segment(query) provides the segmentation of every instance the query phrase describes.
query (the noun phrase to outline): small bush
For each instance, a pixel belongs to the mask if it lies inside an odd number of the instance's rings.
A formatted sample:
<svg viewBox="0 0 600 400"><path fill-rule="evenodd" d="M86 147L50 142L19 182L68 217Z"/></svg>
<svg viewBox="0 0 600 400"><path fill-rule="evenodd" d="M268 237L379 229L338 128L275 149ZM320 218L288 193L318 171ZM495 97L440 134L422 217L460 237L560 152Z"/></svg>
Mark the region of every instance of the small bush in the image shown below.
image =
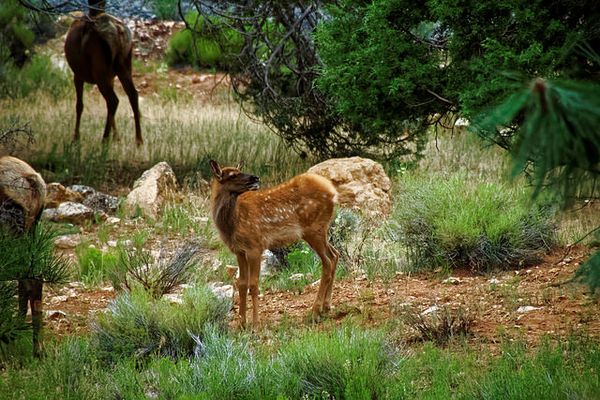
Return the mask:
<svg viewBox="0 0 600 400"><path fill-rule="evenodd" d="M190 276L192 268L196 265L195 258L199 251L198 245L189 244L182 247L168 260L156 260L147 252L141 249L125 250L120 250L118 262L112 269L110 274L112 283L115 288L131 290L136 287L141 287L154 298L159 298L165 294L169 293L177 286L185 282Z"/></svg>
<svg viewBox="0 0 600 400"><path fill-rule="evenodd" d="M167 63L172 66L184 64L207 68L218 68L229 72L233 67L233 59L241 50L243 43L243 38L238 32L228 26L217 17L208 19L195 12L191 12L186 15L185 19L194 31L186 29L174 34L170 41L166 54Z"/></svg>
<svg viewBox="0 0 600 400"><path fill-rule="evenodd" d="M438 310L425 315L412 307L407 308L402 311L400 317L402 321L420 335L421 340L431 341L442 345L454 338L459 337L469 336L473 321L473 317L470 315L461 307L455 310L445 305Z"/></svg>
<svg viewBox="0 0 600 400"><path fill-rule="evenodd" d="M407 177L402 182L402 188L394 215L400 226L401 233L408 249L410 262L414 268L457 267L469 267L477 271L526 265L536 260L540 254L555 242L555 227L551 220L551 210L530 203L530 194L527 190L496 183L471 184L465 177L458 175L449 177L435 176L429 179L418 177Z"/></svg>
<svg viewBox="0 0 600 400"><path fill-rule="evenodd" d="M20 98L25 97L37 91L44 91L49 93L54 97L58 97L64 95L71 89L71 85L65 73L61 71L53 65L49 57L41 55L34 55L23 67L19 68L7 61L0 60L0 64L4 64L0 67L0 98L10 97L15 98ZM0 58L2 57L0 48Z"/></svg>
<svg viewBox="0 0 600 400"><path fill-rule="evenodd" d="M331 333L317 332L309 332L281 349L278 355L279 363L275 369L276 381L282 386L278 389L291 398L307 398L364 399L381 398L385 387L384 383L392 372L393 358L382 336L375 332L352 329L339 329Z"/></svg>
<svg viewBox="0 0 600 400"><path fill-rule="evenodd" d="M155 12L158 18L165 20L172 20L176 19L178 14L177 10L177 6L178 0L152 0L152 5Z"/></svg>
<svg viewBox="0 0 600 400"><path fill-rule="evenodd" d="M147 292L139 287L127 292L121 293L109 306L106 313L100 314L92 326L93 335L102 356L108 359L132 357L143 359L151 355L168 356L174 358L189 357L200 352L203 346L203 339L208 329L224 329L231 306L229 301L216 298L214 294L204 287L187 289L183 294L183 304L174 304L163 298L156 300Z"/></svg>

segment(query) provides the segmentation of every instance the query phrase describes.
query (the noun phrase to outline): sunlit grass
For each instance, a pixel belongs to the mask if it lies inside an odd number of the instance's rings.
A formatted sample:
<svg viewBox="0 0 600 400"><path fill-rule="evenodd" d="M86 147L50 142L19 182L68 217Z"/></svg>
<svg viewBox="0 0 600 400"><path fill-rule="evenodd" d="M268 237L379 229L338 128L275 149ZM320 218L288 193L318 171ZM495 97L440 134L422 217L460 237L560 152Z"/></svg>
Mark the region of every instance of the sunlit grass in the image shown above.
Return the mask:
<svg viewBox="0 0 600 400"><path fill-rule="evenodd" d="M223 164L233 164L243 160L248 170L260 175L265 182L280 181L304 170L310 166L310 161L303 160L262 124L249 119L232 99L215 105L179 99L169 100L158 93L140 97L140 107L142 114L142 128L145 144L137 149L134 143L134 128L132 114L127 98L120 92L120 102L116 117L116 122L121 141L111 143L108 156L113 169L144 168L160 161L167 161L178 171L188 173L192 171L201 172L206 179L209 171L207 161L211 158L217 159ZM75 100L73 94L60 100L39 92L34 96L0 103L0 126L7 125L11 118L18 117L21 121L29 123L37 141L22 156L43 166L45 157L53 151L59 155L71 142L75 119ZM96 88L85 92L84 99L85 106L81 124L81 159L94 158L99 151L106 110L104 101Z"/></svg>

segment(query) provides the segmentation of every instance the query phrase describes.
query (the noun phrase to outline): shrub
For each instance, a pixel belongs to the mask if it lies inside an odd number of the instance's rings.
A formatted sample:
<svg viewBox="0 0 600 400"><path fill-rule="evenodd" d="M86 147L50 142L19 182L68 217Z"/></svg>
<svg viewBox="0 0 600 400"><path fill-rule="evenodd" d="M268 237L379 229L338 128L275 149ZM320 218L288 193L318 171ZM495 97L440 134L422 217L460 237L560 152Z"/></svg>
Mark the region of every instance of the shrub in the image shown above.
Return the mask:
<svg viewBox="0 0 600 400"><path fill-rule="evenodd" d="M196 265L195 258L199 251L199 247L191 243L179 249L169 260L156 260L147 252L141 249L125 250L120 251L118 261L111 270L110 274L113 285L116 289L124 289L131 290L136 287L141 287L154 298L158 298L170 292L177 286L185 282L190 275L192 268Z"/></svg>
<svg viewBox="0 0 600 400"><path fill-rule="evenodd" d="M191 12L184 17L191 29L185 29L173 35L166 53L167 63L172 66L184 64L206 68L218 68L228 71L233 68L232 59L240 52L243 42L241 34L226 25L222 20L217 17L209 19L195 12Z"/></svg>
<svg viewBox="0 0 600 400"><path fill-rule="evenodd" d="M420 335L420 339L434 342L437 344L445 344L450 340L457 337L469 335L473 321L473 317L466 312L462 307L454 310L447 306L445 306L428 314L424 314L410 306L402 311L400 316L401 320Z"/></svg>
<svg viewBox="0 0 600 400"><path fill-rule="evenodd" d="M333 398L337 399L372 398L381 398L385 387L384 383L392 370L393 357L380 334L370 331L363 331L347 328L328 333L320 332L309 332L281 349L278 355L279 363L275 369L276 379L280 386L279 391L292 398Z"/></svg>
<svg viewBox="0 0 600 400"><path fill-rule="evenodd" d="M129 292L121 293L110 305L106 313L100 314L92 326L92 331L100 353L105 358L112 360L127 357L143 359L151 355L168 356L174 358L189 357L200 352L203 347L203 339L208 329L216 328L224 329L231 306L229 301L216 298L214 294L203 286L186 290L183 294L182 304L172 303L163 298L156 300L147 292L140 288L135 288Z"/></svg>
<svg viewBox="0 0 600 400"><path fill-rule="evenodd" d="M152 5L155 12L158 18L165 20L172 20L176 18L178 14L177 11L177 6L178 0L152 0Z"/></svg>
<svg viewBox="0 0 600 400"><path fill-rule="evenodd" d="M53 65L49 57L42 55L34 55L23 67L19 68L7 61L0 60L0 97L9 97L18 98L25 97L37 91L45 91L56 97L62 96L68 92L71 87L66 74ZM2 51L0 48L0 58L2 58Z"/></svg>
<svg viewBox="0 0 600 400"><path fill-rule="evenodd" d="M450 177L434 176L429 179L416 176L408 177L402 181L403 189L399 197L394 215L398 222L408 250L410 262L414 268L457 267L469 267L477 271L526 265L536 260L540 253L553 244L555 235L550 210L530 202L530 194L527 190L497 183L485 183L473 184L460 174Z"/></svg>

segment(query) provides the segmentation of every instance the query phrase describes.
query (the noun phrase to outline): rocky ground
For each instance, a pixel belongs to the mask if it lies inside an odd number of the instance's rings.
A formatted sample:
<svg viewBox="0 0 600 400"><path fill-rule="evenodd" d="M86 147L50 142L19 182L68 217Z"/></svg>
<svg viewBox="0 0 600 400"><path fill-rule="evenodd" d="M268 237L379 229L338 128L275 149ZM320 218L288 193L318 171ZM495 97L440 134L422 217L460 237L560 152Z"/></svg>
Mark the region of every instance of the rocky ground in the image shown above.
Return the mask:
<svg viewBox="0 0 600 400"><path fill-rule="evenodd" d="M402 314L408 309L422 314L447 306L453 309L463 308L473 319L471 341L493 346L505 340L522 339L535 346L542 337L561 338L574 334L600 338L600 304L588 295L584 286L568 282L588 251L584 246L570 249L558 248L545 257L541 263L525 270L501 272L484 276L465 271L454 271L451 279L431 273L400 274L388 281L377 279L372 281L359 275L336 282L334 292L334 307L323 323L341 324L350 319L366 326L383 326L390 323L397 324L405 339L415 335L403 322ZM95 314L102 311L116 295L110 286L86 290L81 283L73 282L59 289L49 290L44 301L47 329L54 334L61 335L87 332ZM317 291L317 285L307 285L300 293L267 291L261 294L260 318L262 331L272 331L282 327L311 325L309 313ZM232 327L237 328L236 304L230 314Z"/></svg>

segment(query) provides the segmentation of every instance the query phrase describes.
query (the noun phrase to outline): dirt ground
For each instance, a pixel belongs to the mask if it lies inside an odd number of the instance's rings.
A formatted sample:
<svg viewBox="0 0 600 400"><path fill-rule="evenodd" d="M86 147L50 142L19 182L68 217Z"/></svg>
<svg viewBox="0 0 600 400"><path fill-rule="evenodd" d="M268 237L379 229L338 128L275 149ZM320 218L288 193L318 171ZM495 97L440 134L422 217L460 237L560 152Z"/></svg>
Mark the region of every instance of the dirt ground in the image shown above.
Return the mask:
<svg viewBox="0 0 600 400"><path fill-rule="evenodd" d="M371 281L364 277L349 278L335 283L332 311L321 324L341 324L349 318L363 326L374 327L401 321L402 310L409 307L420 313L433 306L448 306L453 309L461 307L473 318L471 341L493 345L505 340L519 339L535 346L543 336L561 338L575 334L598 338L600 334L600 304L586 293L586 287L568 282L579 264L589 252L584 246L570 249L558 248L545 257L541 263L525 270L501 272L484 276L465 271L455 271L449 284L445 277L430 273L409 275L401 274L386 282L379 280ZM95 314L105 309L115 294L111 287L87 290L76 282L63 288L46 293L44 310L61 310L65 315L50 312L45 322L47 331L59 336L87 332ZM307 285L301 293L281 292L266 292L261 294L260 316L262 330L271 331L286 326L314 326L308 316L317 291L317 285ZM230 313L231 325L236 329L237 294L234 307ZM407 341L412 334L407 330ZM529 312L522 309L529 306Z"/></svg>

